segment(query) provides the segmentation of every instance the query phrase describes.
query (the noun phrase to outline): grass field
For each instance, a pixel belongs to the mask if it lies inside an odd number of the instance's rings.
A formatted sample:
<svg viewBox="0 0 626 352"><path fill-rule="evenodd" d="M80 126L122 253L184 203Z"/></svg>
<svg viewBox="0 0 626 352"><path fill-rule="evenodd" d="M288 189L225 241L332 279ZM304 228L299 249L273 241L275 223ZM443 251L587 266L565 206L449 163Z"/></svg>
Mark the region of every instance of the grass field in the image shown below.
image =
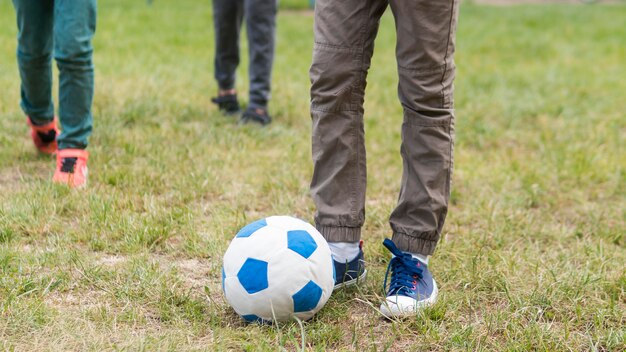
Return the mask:
<svg viewBox="0 0 626 352"><path fill-rule="evenodd" d="M469 351L625 351L626 347L626 49L626 6L538 6L492 7L467 4L462 7L458 34L457 139L452 205L444 236L430 265L441 289L439 304L409 320L388 322L375 311L382 298L382 281L388 257L380 242L390 235L387 220L400 188L401 161L399 156L401 108L397 102L393 19L387 14L383 19L367 89L366 118L369 176L365 241L370 277L361 288L335 293L325 308L301 330L296 322L274 326L244 325L224 301L220 287L221 256L237 229L254 219L275 214L289 214L312 221L314 207L307 191L311 173L307 73L311 57L313 17L306 11L281 11L272 106L275 123L266 129L237 125L234 119L220 116L208 100L217 90L212 78L213 37L209 2L157 0L151 7L140 1L100 0L98 31L96 37L97 92L94 104L95 132L91 140L90 187L81 193L50 185L54 160L37 155L30 143L19 103L19 82L15 59L15 20L10 0L0 0L0 327L0 350L295 350L303 344L310 350ZM241 66L239 89L246 93L246 66Z"/></svg>

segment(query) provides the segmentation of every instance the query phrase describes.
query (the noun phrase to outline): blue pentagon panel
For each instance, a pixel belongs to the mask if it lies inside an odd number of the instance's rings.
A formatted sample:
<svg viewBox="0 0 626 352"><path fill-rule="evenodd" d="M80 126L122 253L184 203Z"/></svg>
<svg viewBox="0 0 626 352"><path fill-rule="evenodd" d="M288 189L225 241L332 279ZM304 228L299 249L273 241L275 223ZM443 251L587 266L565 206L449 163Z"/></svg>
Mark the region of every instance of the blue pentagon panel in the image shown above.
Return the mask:
<svg viewBox="0 0 626 352"><path fill-rule="evenodd" d="M222 288L225 293L225 279L226 277L224 268L222 268Z"/></svg>
<svg viewBox="0 0 626 352"><path fill-rule="evenodd" d="M294 230L287 233L288 237L288 248L299 254L305 258L307 258L317 249L317 245L315 241L307 231L303 230Z"/></svg>
<svg viewBox="0 0 626 352"><path fill-rule="evenodd" d="M254 232L263 227L267 226L267 223L265 219L261 219L261 220L256 221L247 225L239 231L235 237L238 238L243 238L251 236Z"/></svg>
<svg viewBox="0 0 626 352"><path fill-rule="evenodd" d="M271 324L271 321L268 321L261 318L254 314L250 314L246 315L243 315L242 318L247 322L252 323L254 322L262 324Z"/></svg>
<svg viewBox="0 0 626 352"><path fill-rule="evenodd" d="M237 275L239 281L246 291L251 294L264 290L268 287L268 263L257 259L248 258L242 266Z"/></svg>
<svg viewBox="0 0 626 352"><path fill-rule="evenodd" d="M310 282L306 285L298 292L292 296L294 303L294 312L304 312L309 311L315 308L319 302L322 295L322 288L320 287L312 281L308 281Z"/></svg>

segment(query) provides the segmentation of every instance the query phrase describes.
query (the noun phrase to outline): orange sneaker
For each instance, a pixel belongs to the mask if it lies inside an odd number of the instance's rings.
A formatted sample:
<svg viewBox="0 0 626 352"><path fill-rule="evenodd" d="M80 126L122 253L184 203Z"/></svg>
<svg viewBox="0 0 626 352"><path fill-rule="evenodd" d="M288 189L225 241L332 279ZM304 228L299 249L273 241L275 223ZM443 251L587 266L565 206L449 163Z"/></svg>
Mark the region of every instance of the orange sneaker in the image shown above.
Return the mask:
<svg viewBox="0 0 626 352"><path fill-rule="evenodd" d="M72 188L84 188L87 184L87 175L88 173L87 162L89 154L87 151L80 149L63 149L58 151L57 156L57 166L53 178L53 183L65 184Z"/></svg>
<svg viewBox="0 0 626 352"><path fill-rule="evenodd" d="M30 127L31 131L31 136L34 143L36 147L41 153L48 154L54 154L57 150L57 142L56 140L60 132L57 126L57 118L55 117L53 121L45 125L39 126L33 124L30 118L27 118L27 122Z"/></svg>

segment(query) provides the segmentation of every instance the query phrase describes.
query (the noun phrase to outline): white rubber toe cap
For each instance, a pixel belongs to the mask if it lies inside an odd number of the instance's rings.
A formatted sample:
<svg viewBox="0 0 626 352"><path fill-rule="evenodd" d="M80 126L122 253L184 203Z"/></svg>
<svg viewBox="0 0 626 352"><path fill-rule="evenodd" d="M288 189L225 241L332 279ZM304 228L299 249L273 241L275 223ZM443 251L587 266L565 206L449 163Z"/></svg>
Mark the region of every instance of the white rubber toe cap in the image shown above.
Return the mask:
<svg viewBox="0 0 626 352"><path fill-rule="evenodd" d="M436 283L433 281L434 288L431 296L427 299L420 301L418 301L410 297L397 295L392 296L388 296L381 306L380 309L383 315L390 318L414 315L418 310L432 305L436 302L438 291Z"/></svg>

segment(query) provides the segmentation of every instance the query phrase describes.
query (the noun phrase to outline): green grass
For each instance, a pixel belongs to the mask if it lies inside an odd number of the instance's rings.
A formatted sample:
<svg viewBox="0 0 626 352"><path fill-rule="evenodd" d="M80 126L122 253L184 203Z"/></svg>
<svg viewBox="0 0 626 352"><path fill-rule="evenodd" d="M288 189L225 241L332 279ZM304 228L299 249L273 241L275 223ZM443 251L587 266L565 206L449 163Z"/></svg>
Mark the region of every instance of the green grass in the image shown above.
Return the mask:
<svg viewBox="0 0 626 352"><path fill-rule="evenodd" d="M312 0L279 0L280 7L283 9L309 9L311 5L310 2Z"/></svg>
<svg viewBox="0 0 626 352"><path fill-rule="evenodd" d="M188 0L173 2L157 1L150 7L139 1L108 0L100 2L98 30L96 38L97 92L94 103L95 129L90 148L90 188L77 193L49 184L55 161L35 154L19 106L19 80L14 56L16 30L10 1L0 2L0 332L0 350L257 350L298 349L303 337L296 322L272 327L243 324L223 300L220 287L221 256L237 229L253 219L275 214L289 214L311 220L314 208L307 191L311 174L308 96L313 17L307 12L285 12L280 15L272 106L275 123L266 129L237 125L233 119L220 116L208 100L216 90L212 77L212 35L210 4ZM457 56L457 138L453 196L445 234L430 264L442 291L438 305L406 321L385 322L376 311L382 295L382 281L388 256L379 242L390 235L387 220L397 197L402 166L399 155L401 112L396 96L393 18L383 17L366 96L366 126L369 166L367 217L364 234L370 277L362 288L335 293L325 308L304 327L307 350L622 351L626 349L626 170L626 65L626 6L540 6L492 7L465 5L461 10ZM246 96L247 66L241 66L238 89Z"/></svg>

